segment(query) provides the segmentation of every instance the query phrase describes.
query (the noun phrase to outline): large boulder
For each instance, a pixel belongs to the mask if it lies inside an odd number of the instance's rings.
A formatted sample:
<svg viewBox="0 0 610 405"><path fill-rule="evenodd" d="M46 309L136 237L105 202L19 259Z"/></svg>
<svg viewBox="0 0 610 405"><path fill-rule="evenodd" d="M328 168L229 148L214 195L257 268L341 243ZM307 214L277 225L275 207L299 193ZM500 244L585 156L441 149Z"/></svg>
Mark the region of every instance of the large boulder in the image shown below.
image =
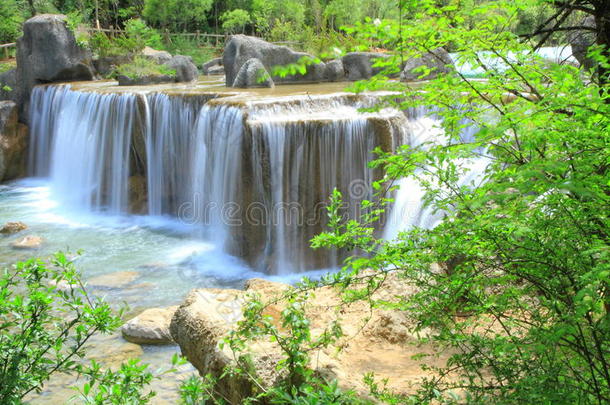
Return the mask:
<svg viewBox="0 0 610 405"><path fill-rule="evenodd" d="M256 58L252 58L242 65L231 87L241 88L262 87L274 87L274 83L270 75L261 61Z"/></svg>
<svg viewBox="0 0 610 405"><path fill-rule="evenodd" d="M448 52L442 48L438 48L422 56L422 57L409 59L405 64L400 76L400 80L406 82L422 80L431 80L442 74L446 74L450 72L454 69L454 63ZM431 70L426 74L422 71L423 67Z"/></svg>
<svg viewBox="0 0 610 405"><path fill-rule="evenodd" d="M568 40L571 46L573 55L584 68L591 69L595 67L595 61L587 57L589 47L596 43L596 35L594 31L586 30L580 30L569 33ZM595 18L591 14L581 21L580 26L591 28L596 28Z"/></svg>
<svg viewBox="0 0 610 405"><path fill-rule="evenodd" d="M374 66L375 62L380 58L386 58L390 56L381 53L367 52L351 52L342 57L341 59L343 67L347 80L354 81L368 79L380 72L384 68Z"/></svg>
<svg viewBox="0 0 610 405"><path fill-rule="evenodd" d="M297 52L285 46L281 46L275 45L258 38L244 35L235 35L230 38L225 47L223 57L223 65L225 70L226 82L228 86L232 86L239 72L244 64L254 58L258 59L263 65L268 72L272 73L275 66L283 66L299 62L303 58L314 58L310 55L302 52ZM308 82L318 82L324 80L325 63L318 63L307 66L307 72L303 75L298 73L294 75L286 75L285 77L273 76L272 78L275 83Z"/></svg>
<svg viewBox="0 0 610 405"><path fill-rule="evenodd" d="M342 60L338 59L326 63L325 79L331 82L335 82L345 80L345 73Z"/></svg>
<svg viewBox="0 0 610 405"><path fill-rule="evenodd" d="M313 360L310 366L316 374L329 379L337 379L339 386L366 395L368 389L363 382L364 375L373 370L379 380L388 379L388 388L397 393L405 393L412 389L411 385L426 374L420 369L420 362L411 356L417 353L440 354L440 359L427 359L428 366L439 366L448 358L435 347L422 345L415 349L408 346L416 342L414 331L415 326L403 311L376 308L372 308L365 302L359 302L348 305L344 304L338 291L330 287L322 287L310 292L312 297L304 307L310 323L312 339L318 338L333 321L340 320L344 335L335 346L309 353ZM247 281L245 291L207 288L191 291L184 302L175 313L170 326L170 331L175 342L179 344L183 355L197 368L201 375L210 374L218 379L213 390L232 404L239 404L256 390L253 381L242 376L224 372L227 366L235 366L235 358L228 345L218 345L243 316L242 307L249 294L255 293L265 305L264 314L284 333L281 316L287 301L278 295L291 287L285 284L258 279ZM250 354L253 369L248 371L258 377L258 383L265 389L270 388L286 376L284 372L278 370L278 363L286 357L278 344L270 339L261 338L247 343L245 352ZM397 276L390 274L382 286L374 293L374 299L393 300L413 293ZM338 353L336 347L342 347Z"/></svg>
<svg viewBox="0 0 610 405"><path fill-rule="evenodd" d="M66 25L66 15L41 14L31 18L23 24L23 36L17 40L17 78L19 86L20 117L22 121L27 121L29 98L32 87L38 84L62 81L78 81L91 80L96 76L92 63L92 56L89 51L79 46L72 31Z"/></svg>
<svg viewBox="0 0 610 405"><path fill-rule="evenodd" d="M197 68L190 57L185 56L181 55L175 55L168 61L164 63L167 67L176 71L175 77L175 81L180 82L189 82L197 80L199 73Z"/></svg>
<svg viewBox="0 0 610 405"><path fill-rule="evenodd" d="M18 109L16 103L12 101L0 101L0 182L14 179L25 175L27 155L27 146L28 130L27 126L18 122Z"/></svg>

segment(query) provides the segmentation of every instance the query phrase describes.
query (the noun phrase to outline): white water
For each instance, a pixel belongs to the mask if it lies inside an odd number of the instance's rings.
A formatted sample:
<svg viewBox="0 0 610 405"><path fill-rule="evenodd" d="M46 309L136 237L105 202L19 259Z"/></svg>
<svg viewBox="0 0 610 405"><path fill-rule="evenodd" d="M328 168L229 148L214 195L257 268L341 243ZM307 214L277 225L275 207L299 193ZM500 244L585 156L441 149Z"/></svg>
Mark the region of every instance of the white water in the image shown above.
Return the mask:
<svg viewBox="0 0 610 405"><path fill-rule="evenodd" d="M373 158L372 149L382 142L391 147L402 138L401 127L404 117L396 111L364 114L358 112L359 107L370 105L372 100L362 99L358 102L346 97L296 98L272 100L239 105L208 103L210 96L172 96L160 93L100 93L70 90L68 86L48 86L35 89L32 95L32 133L31 166L33 175L49 179L52 197L61 207L85 214L95 212L124 215L129 213L129 182L132 177L146 176L148 218L169 217L188 227L191 234L243 260L256 270L283 275L306 270L336 267L343 256L343 252L311 251L308 240L323 229L326 219L325 206L334 186L342 190L347 206L344 213L357 219L360 200L371 198L374 173L367 165Z"/></svg>
<svg viewBox="0 0 610 405"><path fill-rule="evenodd" d="M31 112L32 132L31 167L35 176L42 177L49 177L53 185L52 191L56 199L61 201L65 207L86 212L103 210L113 214L124 213L127 209L128 198L129 156L130 146L135 117L136 99L133 95L110 94L106 95L70 91L67 87L50 88L35 88L32 95L33 107Z"/></svg>
<svg viewBox="0 0 610 405"><path fill-rule="evenodd" d="M437 211L432 207L425 204L425 189L420 184L420 180L429 178L420 171L408 178L399 179L397 183L398 188L390 214L384 228L383 237L389 240L395 239L402 232L416 228L432 229L442 221L447 213L441 211ZM413 148L424 147L428 144L447 144L448 140L442 128L442 124L432 111L421 108L417 110L412 110L408 122L406 144ZM464 170L457 183L458 186L474 185L483 181L485 171L490 162L483 152L480 157L468 160L455 159L455 163ZM474 126L464 126L460 135L460 142L472 142L478 129Z"/></svg>

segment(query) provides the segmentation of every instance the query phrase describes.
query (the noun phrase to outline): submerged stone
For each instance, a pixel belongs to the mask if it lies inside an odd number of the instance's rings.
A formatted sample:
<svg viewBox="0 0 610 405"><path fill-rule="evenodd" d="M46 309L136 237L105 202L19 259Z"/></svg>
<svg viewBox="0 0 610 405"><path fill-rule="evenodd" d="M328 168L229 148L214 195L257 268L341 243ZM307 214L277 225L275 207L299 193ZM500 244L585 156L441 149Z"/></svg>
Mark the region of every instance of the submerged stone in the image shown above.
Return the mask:
<svg viewBox="0 0 610 405"><path fill-rule="evenodd" d="M29 235L13 243L11 247L18 249L34 249L38 248L42 245L43 241L42 237L37 236L33 235Z"/></svg>
<svg viewBox="0 0 610 405"><path fill-rule="evenodd" d="M161 345L172 344L173 340L170 333L169 328L170 323L173 316L178 307L175 306L166 308L152 308L144 311L126 323L121 328L122 335L127 341L138 344Z"/></svg>
<svg viewBox="0 0 610 405"><path fill-rule="evenodd" d="M116 272L110 273L95 277L87 281L87 285L92 287L113 289L120 288L124 288L138 279L141 275L141 273L134 271L120 271Z"/></svg>
<svg viewBox="0 0 610 405"><path fill-rule="evenodd" d="M0 233L5 234L14 234L27 229L28 228L26 224L18 221L19 222L8 222L4 224L0 230Z"/></svg>

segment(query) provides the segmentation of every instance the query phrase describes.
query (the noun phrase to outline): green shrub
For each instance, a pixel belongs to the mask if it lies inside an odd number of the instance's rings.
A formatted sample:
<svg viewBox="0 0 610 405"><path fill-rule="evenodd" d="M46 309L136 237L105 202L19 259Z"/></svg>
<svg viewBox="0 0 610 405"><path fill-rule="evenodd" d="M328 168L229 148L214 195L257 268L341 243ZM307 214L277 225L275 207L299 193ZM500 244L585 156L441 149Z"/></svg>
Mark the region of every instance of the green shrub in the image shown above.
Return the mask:
<svg viewBox="0 0 610 405"><path fill-rule="evenodd" d="M63 253L57 253L48 264L36 259L18 263L11 269L5 269L0 279L0 403L7 404L20 403L27 394L40 389L52 374L76 372L80 369L77 359L83 357L85 344L95 333L109 333L121 324L120 318L114 314L109 305L100 299L88 295L81 282L79 274L70 260Z"/></svg>
<svg viewBox="0 0 610 405"><path fill-rule="evenodd" d="M162 75L173 76L177 73L172 69L164 65L161 65L143 56L135 56L132 62L120 65L115 68L113 75L116 76L122 75L132 79L140 78L148 76Z"/></svg>

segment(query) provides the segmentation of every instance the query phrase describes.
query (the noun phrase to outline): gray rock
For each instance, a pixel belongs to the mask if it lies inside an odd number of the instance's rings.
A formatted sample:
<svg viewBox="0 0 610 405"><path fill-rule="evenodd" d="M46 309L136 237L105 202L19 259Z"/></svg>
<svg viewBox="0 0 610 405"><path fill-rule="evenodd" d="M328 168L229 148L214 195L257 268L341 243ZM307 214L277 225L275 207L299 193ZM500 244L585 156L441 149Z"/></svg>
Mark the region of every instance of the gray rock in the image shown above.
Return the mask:
<svg viewBox="0 0 610 405"><path fill-rule="evenodd" d="M438 48L419 58L413 58L407 61L400 76L400 80L406 82L424 80L431 80L442 74L450 73L454 68L454 63L447 51L442 48ZM423 66L425 66L432 70L429 73L422 77L423 72L415 70Z"/></svg>
<svg viewBox="0 0 610 405"><path fill-rule="evenodd" d="M274 82L262 63L259 59L253 58L242 65L231 87L245 88L256 87L274 87Z"/></svg>
<svg viewBox="0 0 610 405"><path fill-rule="evenodd" d="M32 87L38 84L62 81L91 80L96 76L92 63L92 56L89 51L80 47L77 43L74 35L66 26L66 15L41 14L31 18L23 24L23 36L17 40L17 81L20 86L19 90L20 118L23 122L27 121L29 98Z"/></svg>
<svg viewBox="0 0 610 405"><path fill-rule="evenodd" d="M18 109L16 103L12 101L0 101L0 181L5 181L14 179L25 175L25 171L27 156L27 146L28 130L27 126L18 122Z"/></svg>
<svg viewBox="0 0 610 405"><path fill-rule="evenodd" d="M210 67L207 71L207 75L223 75L225 74L225 70L223 66L213 66L215 67Z"/></svg>
<svg viewBox="0 0 610 405"><path fill-rule="evenodd" d="M176 82L189 82L197 80L199 73L197 68L190 57L185 56L181 55L176 55L171 58L171 60L163 64L176 71L175 78Z"/></svg>
<svg viewBox="0 0 610 405"><path fill-rule="evenodd" d="M245 63L254 58L258 59L268 72L273 72L274 67L279 66L283 66L299 62L303 58L314 58L310 55L302 52L296 52L287 47L275 45L258 38L242 35L235 35L230 38L225 47L223 55L223 65L225 69L226 80L227 86L234 84L237 76ZM275 83L314 82L324 81L325 64L323 63L309 65L305 74L288 75L284 77L274 76L272 78Z"/></svg>
<svg viewBox="0 0 610 405"><path fill-rule="evenodd" d="M124 75L118 75L117 78L119 86L126 86L147 85L163 83L169 83L177 81L174 76L164 75L149 75L135 78L131 78Z"/></svg>
<svg viewBox="0 0 610 405"><path fill-rule="evenodd" d="M388 58L389 56L381 53L365 52L353 52L347 54L341 59L347 80L354 81L368 79L380 72L384 68L378 67L373 67L377 58Z"/></svg>
<svg viewBox="0 0 610 405"><path fill-rule="evenodd" d="M223 67L222 62L223 64L222 58L215 58L203 64L201 70L202 74L207 75L212 73L209 73L210 69L218 69L218 67Z"/></svg>
<svg viewBox="0 0 610 405"><path fill-rule="evenodd" d="M17 69L12 69L0 74L0 100L9 100L17 102L18 100Z"/></svg>
<svg viewBox="0 0 610 405"><path fill-rule="evenodd" d="M163 64L168 62L172 59L172 55L166 51L155 50L155 49L149 47L145 47L142 51L142 55L148 59L152 60L158 64Z"/></svg>
<svg viewBox="0 0 610 405"><path fill-rule="evenodd" d="M325 79L332 82L340 81L345 80L345 73L342 60L338 58L337 60L333 60L327 63L326 64Z"/></svg>
<svg viewBox="0 0 610 405"><path fill-rule="evenodd" d="M584 30L578 30L580 31L571 32L568 36L568 40L571 46L573 55L584 68L591 69L595 67L595 61L590 58L587 58L588 48L596 42L596 36L595 32ZM594 16L590 15L581 21L580 26L595 28L596 26Z"/></svg>

